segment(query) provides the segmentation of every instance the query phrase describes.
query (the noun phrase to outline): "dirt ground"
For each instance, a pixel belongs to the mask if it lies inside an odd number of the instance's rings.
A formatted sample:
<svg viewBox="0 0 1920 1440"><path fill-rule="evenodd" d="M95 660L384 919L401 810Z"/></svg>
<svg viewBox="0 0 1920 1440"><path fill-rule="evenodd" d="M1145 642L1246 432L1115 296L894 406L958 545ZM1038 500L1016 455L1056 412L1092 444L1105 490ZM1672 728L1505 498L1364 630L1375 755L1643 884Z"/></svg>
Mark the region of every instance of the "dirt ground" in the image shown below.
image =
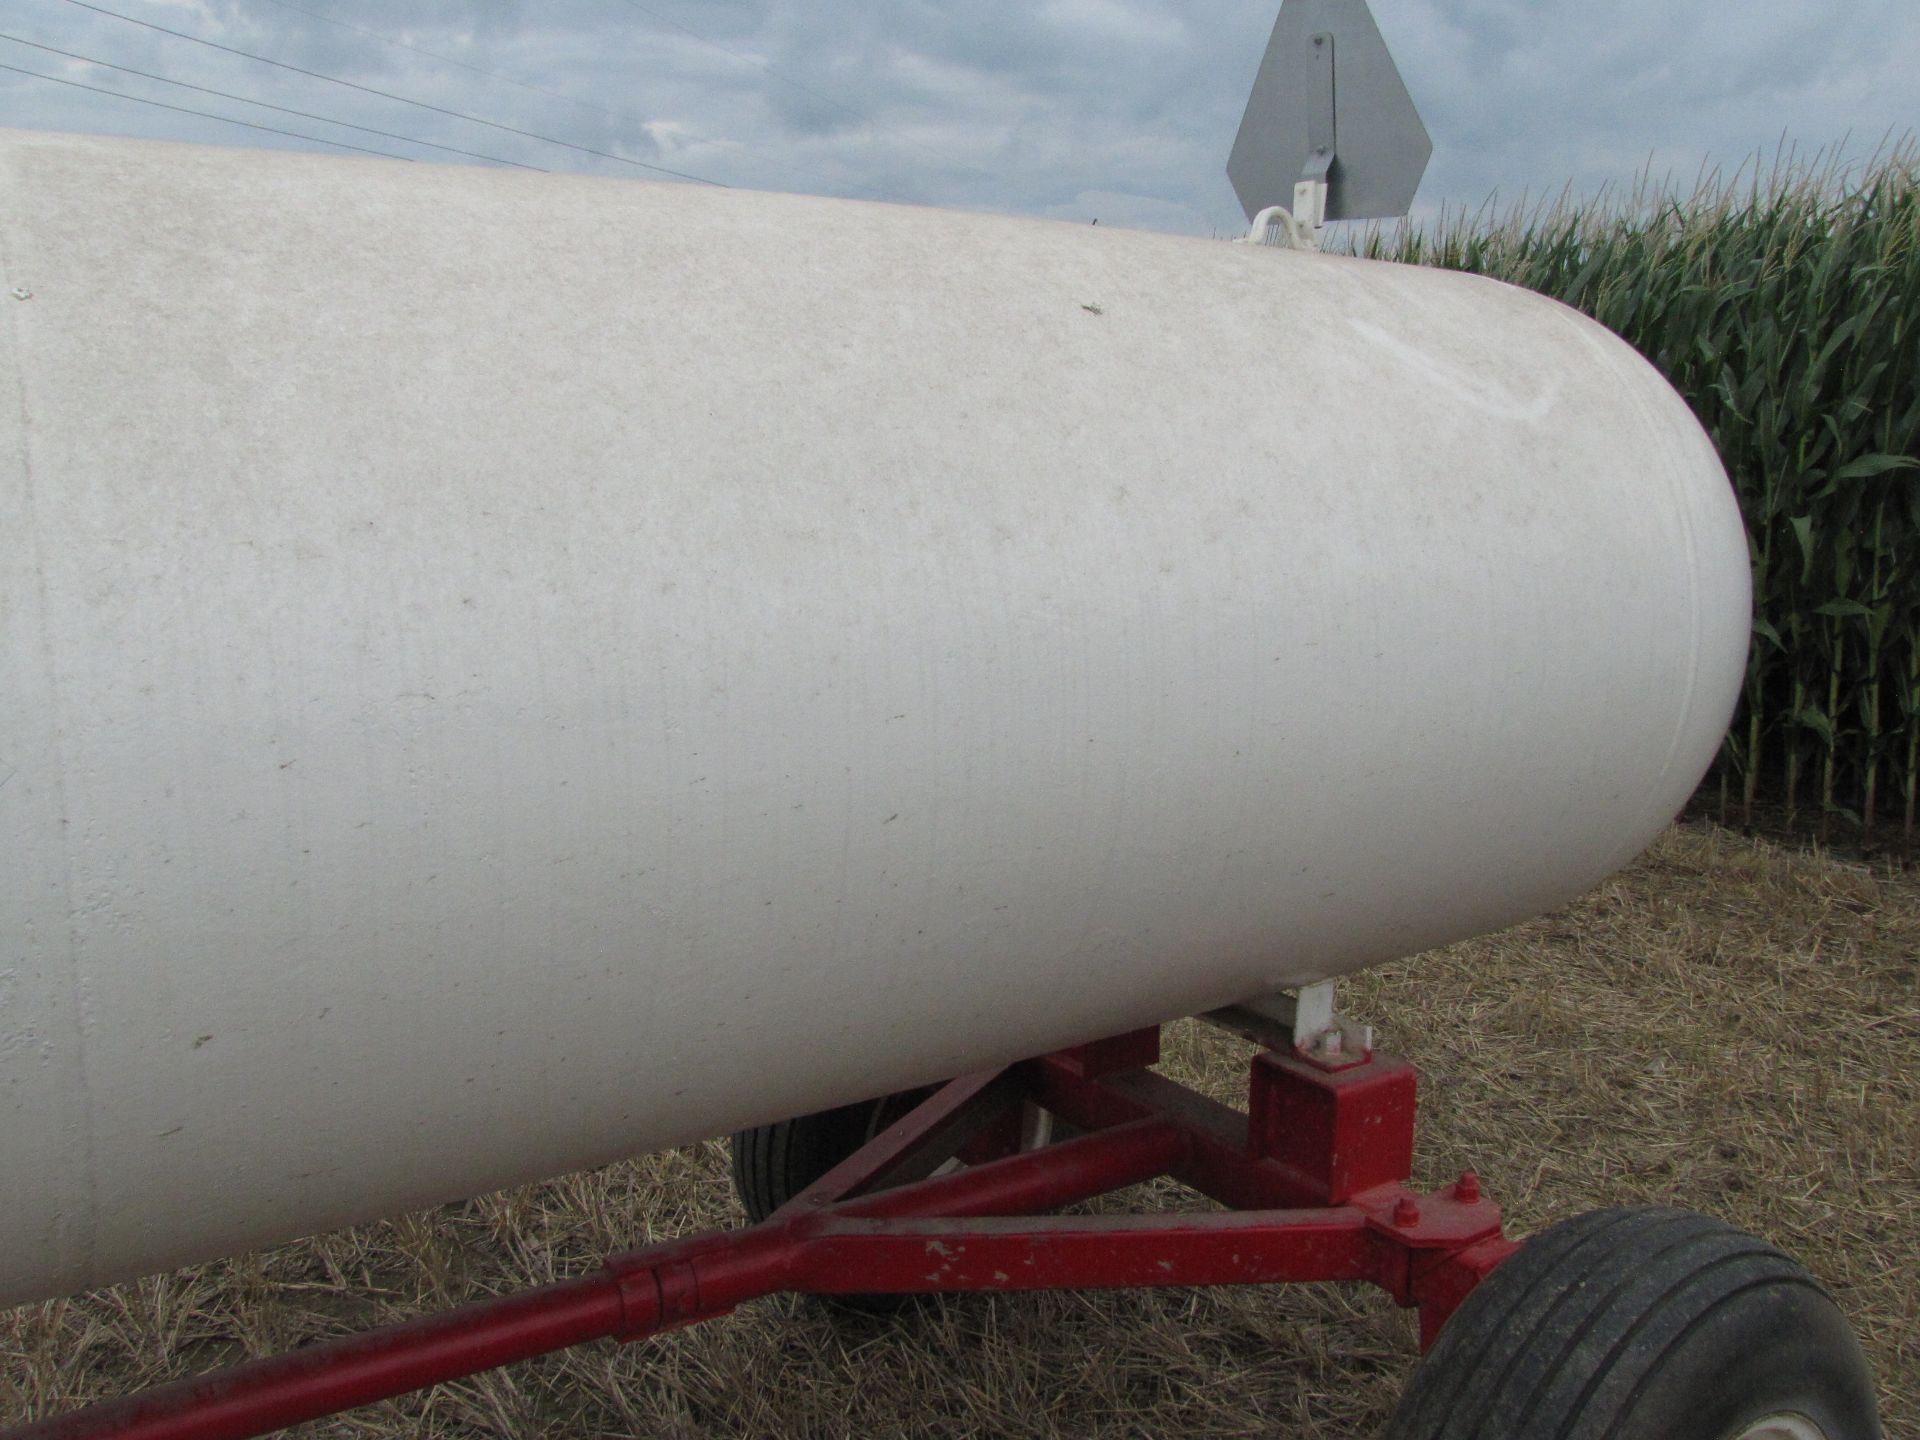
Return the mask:
<svg viewBox="0 0 1920 1440"><path fill-rule="evenodd" d="M1824 1280L1853 1321L1879 1377L1888 1437L1920 1439L1920 878L1744 839L1697 822L1671 832L1634 866L1577 903L1516 929L1370 972L1343 988L1344 1004L1424 1071L1419 1180L1433 1185L1473 1167L1521 1234L1591 1207L1676 1202L1718 1214L1794 1252ZM638 1346L599 1344L301 1430L310 1437L1218 1436L1358 1437L1379 1431L1416 1356L1410 1317L1369 1292L1307 1288L966 1298L919 1305L894 1318L852 1320L793 1297L759 1302L729 1317ZM734 1220L723 1145L710 1143L0 1316L0 1426L258 1352L583 1270L606 1252ZM1227 1099L1239 1094L1248 1046L1186 1022L1169 1030L1164 1068ZM1123 1197L1134 1206L1179 1203L1166 1186Z"/></svg>

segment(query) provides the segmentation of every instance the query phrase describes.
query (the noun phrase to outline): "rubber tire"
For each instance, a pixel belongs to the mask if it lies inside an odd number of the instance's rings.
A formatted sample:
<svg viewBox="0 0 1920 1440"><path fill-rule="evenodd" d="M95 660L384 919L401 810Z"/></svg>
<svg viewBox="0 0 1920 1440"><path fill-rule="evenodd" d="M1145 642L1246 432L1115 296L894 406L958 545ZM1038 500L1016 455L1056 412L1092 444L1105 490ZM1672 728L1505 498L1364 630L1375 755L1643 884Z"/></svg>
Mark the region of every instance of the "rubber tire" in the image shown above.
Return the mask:
<svg viewBox="0 0 1920 1440"><path fill-rule="evenodd" d="M1527 1243L1478 1286L1450 1319L1408 1386L1386 1432L1388 1440L1730 1440L1769 1415L1799 1414L1819 1425L1829 1440L1881 1440L1871 1374L1840 1310L1809 1272L1770 1246L1707 1216L1676 1209L1644 1208L1593 1212L1553 1227Z"/></svg>
<svg viewBox="0 0 1920 1440"><path fill-rule="evenodd" d="M932 1086L735 1132L730 1138L732 1181L739 1202L753 1223L760 1223L932 1093ZM922 1296L887 1292L853 1293L816 1297L830 1312L859 1317L882 1318L922 1301Z"/></svg>
<svg viewBox="0 0 1920 1440"><path fill-rule="evenodd" d="M730 1138L732 1180L736 1196L751 1221L760 1223L857 1148L857 1136L863 1123L856 1111L864 1111L865 1106L850 1106L735 1132Z"/></svg>
<svg viewBox="0 0 1920 1440"><path fill-rule="evenodd" d="M934 1092L931 1086L735 1132L730 1138L732 1178L736 1196L750 1219L758 1224Z"/></svg>

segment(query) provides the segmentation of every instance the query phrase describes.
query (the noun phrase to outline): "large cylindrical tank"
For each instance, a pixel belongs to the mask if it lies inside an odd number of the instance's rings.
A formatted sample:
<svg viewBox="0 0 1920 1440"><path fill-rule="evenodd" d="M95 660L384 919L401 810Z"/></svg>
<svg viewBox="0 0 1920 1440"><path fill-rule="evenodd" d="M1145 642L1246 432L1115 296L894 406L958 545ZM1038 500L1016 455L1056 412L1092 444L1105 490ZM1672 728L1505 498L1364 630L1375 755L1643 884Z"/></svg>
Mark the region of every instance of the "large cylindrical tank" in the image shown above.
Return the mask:
<svg viewBox="0 0 1920 1440"><path fill-rule="evenodd" d="M1560 305L1482 279L1328 256L1018 219L699 188L16 133L0 144L0 1304L49 1295L891 1090L1362 966L1507 924L1570 898L1634 855L1681 806L1717 747L1743 668L1749 605L1745 540L1723 472L1687 406L1621 341Z"/></svg>

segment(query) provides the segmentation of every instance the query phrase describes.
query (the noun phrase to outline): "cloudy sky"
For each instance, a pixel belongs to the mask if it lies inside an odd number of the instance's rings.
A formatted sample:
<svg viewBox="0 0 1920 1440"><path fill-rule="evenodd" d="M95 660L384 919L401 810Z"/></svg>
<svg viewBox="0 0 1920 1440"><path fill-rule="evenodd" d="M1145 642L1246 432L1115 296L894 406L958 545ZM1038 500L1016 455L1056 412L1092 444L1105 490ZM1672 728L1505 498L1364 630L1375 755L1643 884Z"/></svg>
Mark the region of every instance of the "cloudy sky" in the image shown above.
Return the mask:
<svg viewBox="0 0 1920 1440"><path fill-rule="evenodd" d="M1206 234L1245 225L1223 168L1278 0L216 0L0 0L0 124L238 144L330 147L136 102L129 95L412 158L481 163L474 155L552 170L657 177L647 166L732 185L979 208ZM1643 168L1689 180L1709 158L1730 166L1786 141L1810 151L1848 139L1856 155L1920 125L1920 0L1373 0L1374 12L1436 143L1416 214L1521 196L1628 186Z"/></svg>

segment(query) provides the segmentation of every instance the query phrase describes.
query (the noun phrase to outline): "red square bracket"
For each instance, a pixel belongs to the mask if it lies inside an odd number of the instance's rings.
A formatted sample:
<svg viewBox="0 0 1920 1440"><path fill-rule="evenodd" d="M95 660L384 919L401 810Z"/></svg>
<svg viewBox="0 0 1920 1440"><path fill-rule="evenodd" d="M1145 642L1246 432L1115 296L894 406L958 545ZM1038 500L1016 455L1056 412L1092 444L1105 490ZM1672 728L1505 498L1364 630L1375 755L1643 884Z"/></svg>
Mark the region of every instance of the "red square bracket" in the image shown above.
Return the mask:
<svg viewBox="0 0 1920 1440"><path fill-rule="evenodd" d="M1379 1185L1405 1181L1412 1172L1417 1073L1407 1062L1379 1055L1364 1064L1332 1072L1271 1050L1254 1056L1250 1086L1249 1151L1283 1166L1300 1184L1303 1195L1318 1204L1343 1205L1354 1195Z"/></svg>
<svg viewBox="0 0 1920 1440"><path fill-rule="evenodd" d="M1160 1028L1153 1026L1057 1052L1059 1057L1086 1079L1097 1079L1129 1070L1140 1069L1156 1064L1160 1057Z"/></svg>

